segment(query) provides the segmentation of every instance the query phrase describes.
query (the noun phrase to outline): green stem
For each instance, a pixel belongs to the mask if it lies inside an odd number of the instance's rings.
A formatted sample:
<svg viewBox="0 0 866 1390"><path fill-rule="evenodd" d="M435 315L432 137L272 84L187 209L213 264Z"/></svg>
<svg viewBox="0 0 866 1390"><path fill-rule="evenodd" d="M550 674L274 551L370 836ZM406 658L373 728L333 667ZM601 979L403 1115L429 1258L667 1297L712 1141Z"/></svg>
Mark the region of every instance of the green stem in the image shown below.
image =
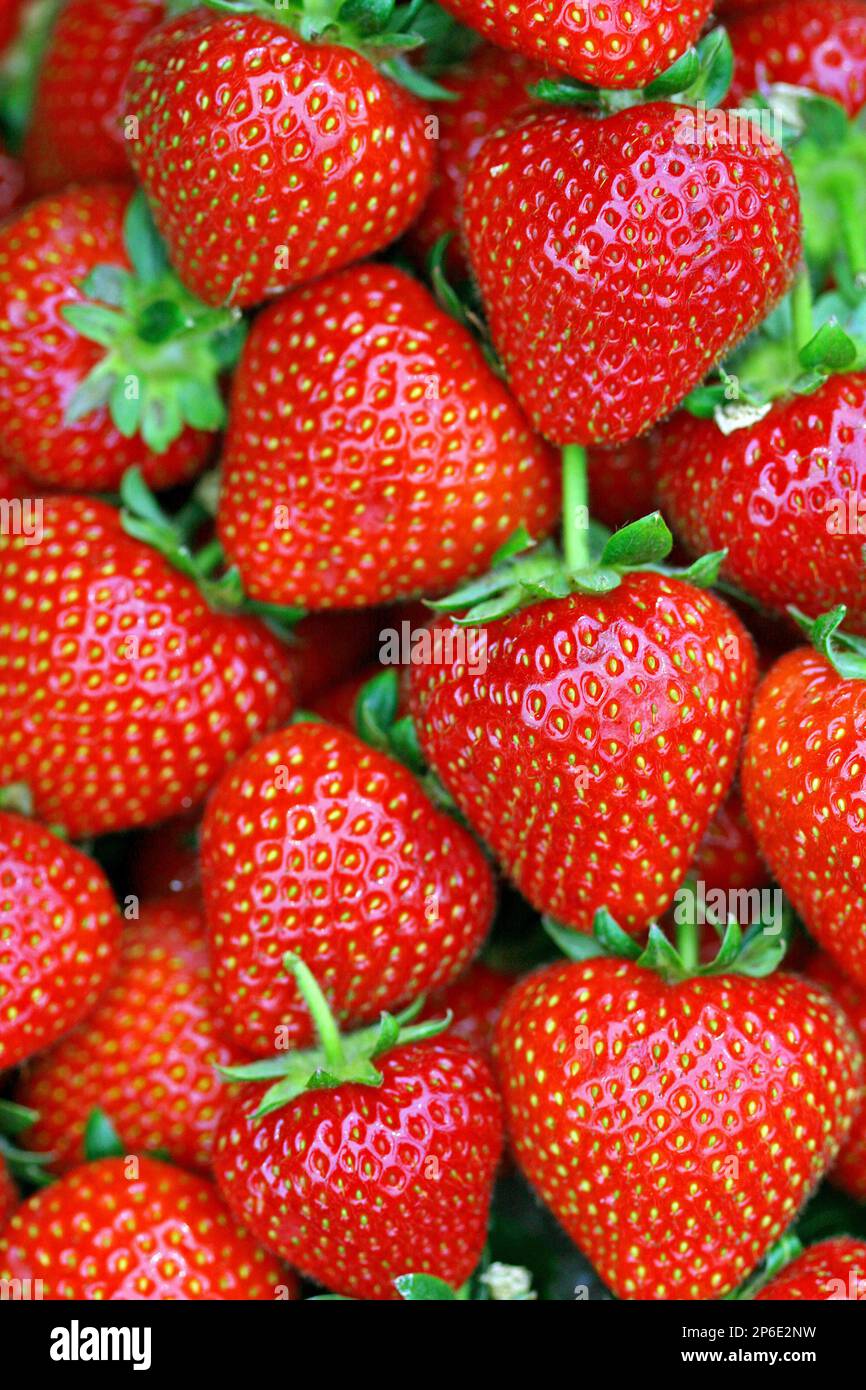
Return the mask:
<svg viewBox="0 0 866 1390"><path fill-rule="evenodd" d="M852 276L859 285L866 283L866 230L856 187L850 174L840 174L832 180L833 197L837 207L838 221L847 258Z"/></svg>
<svg viewBox="0 0 866 1390"><path fill-rule="evenodd" d="M684 966L690 976L698 970L700 962L699 951L699 935L695 920L677 924L675 935L677 950Z"/></svg>
<svg viewBox="0 0 866 1390"><path fill-rule="evenodd" d="M195 553L196 572L203 578L210 576L217 567L223 562L224 554L219 539L214 539Z"/></svg>
<svg viewBox="0 0 866 1390"><path fill-rule="evenodd" d="M572 573L587 568L589 564L587 459L585 447L579 445L567 445L562 450L562 493L563 519L562 523L563 549L567 570Z"/></svg>
<svg viewBox="0 0 866 1390"><path fill-rule="evenodd" d="M794 353L795 357L814 335L812 307L813 302L811 284L808 270L804 267L799 274L792 292L792 310L794 337Z"/></svg>
<svg viewBox="0 0 866 1390"><path fill-rule="evenodd" d="M283 959L284 968L294 976L299 990L308 1008L328 1064L335 1069L343 1068L346 1060L341 1036L336 1022L325 997L314 976L300 957L287 953Z"/></svg>

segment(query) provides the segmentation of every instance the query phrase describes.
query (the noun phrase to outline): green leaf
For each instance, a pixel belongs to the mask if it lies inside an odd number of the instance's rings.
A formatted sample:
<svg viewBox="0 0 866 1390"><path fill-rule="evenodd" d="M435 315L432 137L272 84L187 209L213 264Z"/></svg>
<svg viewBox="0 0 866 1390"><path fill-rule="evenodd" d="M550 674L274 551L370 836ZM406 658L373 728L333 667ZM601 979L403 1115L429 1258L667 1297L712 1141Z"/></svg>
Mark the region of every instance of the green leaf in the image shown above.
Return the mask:
<svg viewBox="0 0 866 1390"><path fill-rule="evenodd" d="M670 552L673 545L673 537L660 512L657 511L613 533L605 548L602 557L602 565L630 569L643 564L660 563Z"/></svg>
<svg viewBox="0 0 866 1390"><path fill-rule="evenodd" d="M696 48L690 48L664 72L644 89L644 95L651 100L655 100L683 92L696 82L702 72L701 58Z"/></svg>
<svg viewBox="0 0 866 1390"><path fill-rule="evenodd" d="M89 376L85 378L72 394L67 402L64 414L65 423L72 423L107 405L111 397L114 385L114 379L110 374L102 372L98 365Z"/></svg>
<svg viewBox="0 0 866 1390"><path fill-rule="evenodd" d="M728 403L727 389L723 383L703 385L693 390L681 403L681 408L697 418L713 418L716 409Z"/></svg>
<svg viewBox="0 0 866 1390"><path fill-rule="evenodd" d="M97 1108L91 1111L85 1127L84 1140L84 1149L86 1160L91 1161L108 1157L120 1157L125 1155L126 1151L112 1122L104 1112Z"/></svg>
<svg viewBox="0 0 866 1390"><path fill-rule="evenodd" d="M515 556L535 547L536 543L522 522L502 545L495 551L490 563L491 569L495 569Z"/></svg>
<svg viewBox="0 0 866 1390"><path fill-rule="evenodd" d="M132 277L129 272L120 266L106 264L95 267L81 284L80 289L88 297L119 308L124 302L125 295L132 281Z"/></svg>
<svg viewBox="0 0 866 1390"><path fill-rule="evenodd" d="M354 712L356 729L360 737L374 748L385 751L389 745L389 731L396 718L399 702L399 675L393 667L376 675L361 688L356 699Z"/></svg>
<svg viewBox="0 0 866 1390"><path fill-rule="evenodd" d="M733 77L734 57L732 46L727 31L720 25L709 32L696 46L700 67L698 75L682 93L682 99L692 106L701 103L707 109L717 108L727 95Z"/></svg>
<svg viewBox="0 0 866 1390"><path fill-rule="evenodd" d="M559 105L597 106L599 98L598 90L569 77L560 78L544 78L529 86L528 93L537 100Z"/></svg>
<svg viewBox="0 0 866 1390"><path fill-rule="evenodd" d="M815 371L828 374L844 370L854 362L858 354L857 345L837 322L831 321L823 324L815 335L799 352L799 362L808 371Z"/></svg>
<svg viewBox="0 0 866 1390"><path fill-rule="evenodd" d="M112 346L126 325L122 315L113 310L97 304L83 302L66 304L61 310L62 316L80 335L105 347Z"/></svg>
<svg viewBox="0 0 866 1390"><path fill-rule="evenodd" d="M10 1100L0 1099L0 1133L14 1137L31 1127L39 1119L39 1112Z"/></svg>
<svg viewBox="0 0 866 1390"><path fill-rule="evenodd" d="M386 60L379 65L382 72L418 98L436 101L456 101L456 95L417 68L413 67L404 56L398 54Z"/></svg>
<svg viewBox="0 0 866 1390"><path fill-rule="evenodd" d="M402 1299L406 1301L457 1301L457 1294L442 1279L426 1274L405 1274L395 1279L394 1283Z"/></svg>
<svg viewBox="0 0 866 1390"><path fill-rule="evenodd" d="M390 750L397 759L417 775L423 775L426 771L426 760L419 742L415 723L411 716L404 716L394 722L390 730Z"/></svg>
<svg viewBox="0 0 866 1390"><path fill-rule="evenodd" d="M143 192L139 189L130 201L124 220L124 243L131 262L138 277L145 284L155 281L164 275L170 267L164 245L158 233L148 204Z"/></svg>
<svg viewBox="0 0 866 1390"><path fill-rule="evenodd" d="M364 37L378 33L387 29L391 22L395 7L394 0L344 0L337 14L337 22L353 29L359 36Z"/></svg>

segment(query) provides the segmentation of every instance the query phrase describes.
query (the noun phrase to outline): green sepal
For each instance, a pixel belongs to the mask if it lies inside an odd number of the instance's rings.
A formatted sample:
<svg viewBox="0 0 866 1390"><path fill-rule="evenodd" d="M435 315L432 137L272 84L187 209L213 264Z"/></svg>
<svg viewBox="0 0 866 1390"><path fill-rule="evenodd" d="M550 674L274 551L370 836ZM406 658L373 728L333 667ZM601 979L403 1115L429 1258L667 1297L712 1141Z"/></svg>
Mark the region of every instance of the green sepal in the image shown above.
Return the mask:
<svg viewBox="0 0 866 1390"><path fill-rule="evenodd" d="M371 746L382 751L388 751L390 746L389 733L396 719L399 702L399 678L396 669L390 668L379 673L364 684L356 698L354 710L354 720L357 734Z"/></svg>
<svg viewBox="0 0 866 1390"><path fill-rule="evenodd" d="M0 786L0 810L20 815L29 819L34 817L34 800L32 791L28 784L23 782L13 782Z"/></svg>
<svg viewBox="0 0 866 1390"><path fill-rule="evenodd" d="M564 75L553 78L542 78L529 86L528 92L534 99L547 102L555 105L596 107L603 104L603 92L573 78Z"/></svg>
<svg viewBox="0 0 866 1390"><path fill-rule="evenodd" d="M393 1282L403 1301L457 1301L459 1296L446 1282L434 1276L421 1273L400 1275Z"/></svg>
<svg viewBox="0 0 866 1390"><path fill-rule="evenodd" d="M631 569L642 565L658 563L669 555L673 545L673 537L660 512L657 511L631 524L625 526L612 534L602 553L601 564L612 568L621 567Z"/></svg>
<svg viewBox="0 0 866 1390"><path fill-rule="evenodd" d="M858 355L858 347L854 340L838 322L832 320L823 324L814 336L800 351L799 356L800 364L808 371L815 371L826 376L849 369L856 362Z"/></svg>
<svg viewBox="0 0 866 1390"><path fill-rule="evenodd" d="M751 1301L774 1278L795 1259L803 1253L804 1246L793 1231L789 1231L768 1251L757 1274L740 1288L724 1296L724 1301Z"/></svg>
<svg viewBox="0 0 866 1390"><path fill-rule="evenodd" d="M684 55L673 68L683 64L683 76L690 79L676 91L670 97L683 105L696 106L700 103L708 110L718 107L727 94L733 77L734 55L727 31L722 26L717 26L702 38L693 51L697 60L697 71L689 78L690 66L689 54Z"/></svg>
<svg viewBox="0 0 866 1390"><path fill-rule="evenodd" d="M605 953L604 948L596 937L585 932L581 932L563 925L550 916L545 914L541 920L544 931L566 958L572 961L580 963L587 960L602 957Z"/></svg>
<svg viewBox="0 0 866 1390"><path fill-rule="evenodd" d="M696 82L701 73L701 62L697 49L693 47L688 50L657 78L643 89L645 97L651 101L668 98L687 89Z"/></svg>
<svg viewBox="0 0 866 1390"><path fill-rule="evenodd" d="M15 1180L40 1188L48 1185L55 1179L45 1170L54 1157L52 1153L26 1151L18 1147L15 1140L38 1120L39 1112L10 1100L0 1099L0 1156Z"/></svg>
<svg viewBox="0 0 866 1390"><path fill-rule="evenodd" d="M866 638L845 632L842 628L847 612L846 605L840 605L813 620L792 604L787 610L800 629L815 648L830 664L842 679L866 680Z"/></svg>
<svg viewBox="0 0 866 1390"><path fill-rule="evenodd" d="M86 1123L84 1135L84 1153L86 1161L93 1161L109 1157L124 1157L127 1152L113 1123L103 1111L96 1107L90 1114Z"/></svg>
<svg viewBox="0 0 866 1390"><path fill-rule="evenodd" d="M610 114L644 103L665 100L691 106L702 103L706 109L718 106L728 92L733 74L733 50L726 30L720 26L715 28L644 88L623 87L600 89L564 75L542 78L528 89L535 99L557 105L593 107Z"/></svg>
<svg viewBox="0 0 866 1390"><path fill-rule="evenodd" d="M477 301L477 292L471 281L454 287L448 278L445 265L448 248L453 238L453 233L445 233L434 245L428 257L427 268L432 288L437 301L447 314L466 329L475 339L492 371L500 377L505 378L505 370L491 340L486 320Z"/></svg>

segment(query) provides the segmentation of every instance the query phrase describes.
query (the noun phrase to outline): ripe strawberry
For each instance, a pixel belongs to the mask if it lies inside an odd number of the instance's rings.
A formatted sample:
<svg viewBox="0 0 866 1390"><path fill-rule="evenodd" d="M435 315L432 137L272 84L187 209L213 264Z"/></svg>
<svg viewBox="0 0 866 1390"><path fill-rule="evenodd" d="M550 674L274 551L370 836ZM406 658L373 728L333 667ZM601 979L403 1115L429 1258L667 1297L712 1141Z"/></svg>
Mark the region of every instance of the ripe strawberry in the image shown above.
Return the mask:
<svg viewBox="0 0 866 1390"><path fill-rule="evenodd" d="M24 176L20 162L9 153L1 141L0 143L0 220L4 219L18 206L22 199L24 184Z"/></svg>
<svg viewBox="0 0 866 1390"><path fill-rule="evenodd" d="M63 825L73 837L150 824L181 813L202 800L227 763L260 734L285 720L292 710L290 663L284 647L255 619L212 612L192 580L176 571L158 552L125 533L118 513L104 502L58 496L44 499L42 538L37 545L24 536L0 536L0 594L4 615L0 623L0 784L17 781L29 784L39 818Z"/></svg>
<svg viewBox="0 0 866 1390"><path fill-rule="evenodd" d="M129 865L131 890L143 900L151 900L171 895L186 894L198 888L200 880L198 848L200 829L200 815L197 811L189 815L163 822L139 833L130 857Z"/></svg>
<svg viewBox="0 0 866 1390"><path fill-rule="evenodd" d="M741 781L744 805L763 857L808 929L848 975L866 985L866 935L863 931L863 891L861 857L865 834L860 799L862 725L866 714L866 663L862 655L835 647L834 633L844 609L814 626L817 651L802 646L777 661L758 689L746 738Z"/></svg>
<svg viewBox="0 0 866 1390"><path fill-rule="evenodd" d="M11 44L17 35L25 0L2 0L0 7L0 55Z"/></svg>
<svg viewBox="0 0 866 1390"><path fill-rule="evenodd" d="M503 1001L515 982L514 977L478 961L465 974L448 986L430 995L419 1015L421 1020L439 1018L449 1013L454 1017L448 1031L449 1035L461 1038L478 1051L487 1055L491 1049L495 1025L501 1011Z"/></svg>
<svg viewBox="0 0 866 1390"><path fill-rule="evenodd" d="M1 1232L8 1218L20 1202L20 1195L6 1163L4 1158L0 1155L0 1230Z"/></svg>
<svg viewBox="0 0 866 1390"><path fill-rule="evenodd" d="M778 83L809 89L839 102L853 118L866 102L866 11L861 0L782 0L764 5L756 14L747 13L727 25L735 57L734 76L725 105L739 106L747 96Z"/></svg>
<svg viewBox="0 0 866 1390"><path fill-rule="evenodd" d="M842 1014L823 993L790 975L755 980L727 972L689 979L673 971L668 982L637 962L605 958L549 965L520 983L506 1002L497 1029L495 1051L515 1157L526 1176L617 1297L635 1299L707 1299L725 1296L748 1276L792 1221L831 1164L849 1131L861 1094L862 1056Z"/></svg>
<svg viewBox="0 0 866 1390"><path fill-rule="evenodd" d="M384 76L362 54L332 42L305 42L276 20L290 21L290 10L276 10L274 22L255 15L227 17L199 10L161 26L139 49L125 97L125 115L138 118L140 138L128 145L132 164L145 189L174 264L188 287L210 304L249 305L376 252L401 235L421 208L429 186L435 149L426 132L424 106Z"/></svg>
<svg viewBox="0 0 866 1390"><path fill-rule="evenodd" d="M331 1006L341 1021L360 1022L455 979L478 951L493 919L494 885L486 860L468 832L430 802L416 779L400 764L349 734L321 723L302 723L261 741L223 777L207 804L202 834L202 873L216 996L224 1017L224 1031L253 1053L271 1053L276 1046L304 1045L311 1037L308 1011L282 961L286 950L302 951L315 964Z"/></svg>
<svg viewBox="0 0 866 1390"><path fill-rule="evenodd" d="M34 494L42 494L42 488L31 479L4 459L0 458L0 499L10 500L15 499L29 499L35 502L36 498Z"/></svg>
<svg viewBox="0 0 866 1390"><path fill-rule="evenodd" d="M704 883L707 891L716 890L727 892L764 886L768 881L768 875L744 811L740 794L735 787L722 805L711 823L702 841L692 867L692 876Z"/></svg>
<svg viewBox="0 0 866 1390"><path fill-rule="evenodd" d="M0 1236L0 1279L41 1279L45 1300L250 1300L298 1297L295 1277L256 1245L248 1234L235 1226L211 1182L149 1158L135 1159L136 1173L130 1177L127 1158L107 1158L81 1166L21 1204Z"/></svg>
<svg viewBox="0 0 866 1390"><path fill-rule="evenodd" d="M459 65L445 71L441 86L456 94L456 100L442 103L435 111L438 123L437 160L430 191L420 216L407 233L406 246L415 260L424 267L434 247L444 235L453 236L445 254L448 273L454 280L466 280L471 272L458 238L465 183L469 167L487 135L508 119L516 117L538 104L527 91L528 87L542 76L542 69L529 62L524 56L484 45Z"/></svg>
<svg viewBox="0 0 866 1390"><path fill-rule="evenodd" d="M516 50L542 63L561 70L594 87L638 88L648 84L696 42L712 7L712 0L621 0L607 0L606 4L576 3L545 14L527 0L491 0L446 0L445 7L460 20L502 47Z"/></svg>
<svg viewBox="0 0 866 1390"><path fill-rule="evenodd" d="M654 573L631 572L610 593L577 594L541 602L486 627L486 673L467 671L455 641L453 664L412 668L412 708L423 753L468 820L530 903L572 928L588 931L597 908L608 905L630 931L639 932L668 907L731 783L754 680L754 655L750 638L732 612L720 601L679 580Z"/></svg>
<svg viewBox="0 0 866 1390"><path fill-rule="evenodd" d="M0 810L0 1041L0 1071L46 1048L92 1010L116 968L121 924L109 885L97 863L47 830L21 816Z"/></svg>
<svg viewBox="0 0 866 1390"><path fill-rule="evenodd" d="M712 419L700 419L682 412L660 428L656 437L655 468L659 502L667 520L692 553L726 548L723 574L766 606L782 613L792 603L814 617L841 602L849 606L849 625L856 631L866 630L866 587L862 559L865 524L859 514L866 509L866 374L832 376L813 394L781 399L760 421L726 435Z"/></svg>
<svg viewBox="0 0 866 1390"><path fill-rule="evenodd" d="M0 227L0 427L5 457L37 479L63 487L95 490L116 488L126 469L137 464L150 484L164 488L192 476L203 466L223 414L217 379L223 364L222 347L236 332L235 316L203 309L159 264L141 202L120 185L97 185L37 201Z"/></svg>
<svg viewBox="0 0 866 1390"><path fill-rule="evenodd" d="M356 733L356 705L359 696L369 681L380 675L383 668L376 663L366 667L355 675L329 688L316 697L311 706L312 711L327 722ZM404 716L407 712L404 708L401 712Z"/></svg>
<svg viewBox="0 0 866 1390"><path fill-rule="evenodd" d="M652 512L655 506L654 458L650 439L640 438L625 443L615 448L595 448L587 450L587 459L592 517L613 530L638 520Z"/></svg>
<svg viewBox="0 0 866 1390"><path fill-rule="evenodd" d="M321 1051L287 1054L280 1080L272 1059L239 1071L251 1080L276 1080L267 1093L252 1085L226 1109L219 1128L214 1164L219 1185L232 1210L271 1248L309 1276L339 1294L377 1300L398 1298L394 1279L405 1273L429 1273L458 1290L478 1263L485 1242L490 1195L502 1145L501 1109L490 1070L481 1055L458 1039L429 1037L436 1026L427 1023L404 1029L386 1014L380 1025L342 1040L314 979L297 958L286 957L323 1039Z"/></svg>
<svg viewBox="0 0 866 1390"><path fill-rule="evenodd" d="M222 470L217 532L253 599L317 608L365 606L436 591L486 567L495 551L521 523L536 537L551 531L558 513L559 467L550 448L530 433L525 420L466 329L441 310L425 288L398 269L375 265L350 269L297 291L261 312L253 326L234 380Z"/></svg>
<svg viewBox="0 0 866 1390"><path fill-rule="evenodd" d="M129 179L130 173L122 120L122 96L135 51L147 34L165 17L163 0L67 0L57 17L42 59L23 152L29 189L33 194L50 193L74 183Z"/></svg>
<svg viewBox="0 0 866 1390"><path fill-rule="evenodd" d="M163 900L142 907L140 920L125 927L118 973L84 1023L29 1065L18 1086L16 1100L40 1114L28 1133L28 1147L54 1154L53 1168L62 1172L84 1161L84 1134L94 1108L106 1114L130 1153L159 1150L183 1167L206 1168L210 1161L216 1127L227 1093L214 1068L244 1060L238 1052L216 1037L203 918L193 899Z"/></svg>
<svg viewBox="0 0 866 1390"><path fill-rule="evenodd" d="M756 1296L756 1301L808 1300L854 1301L866 1298L866 1243L842 1236L816 1244L806 1250L763 1288Z"/></svg>
<svg viewBox="0 0 866 1390"><path fill-rule="evenodd" d="M828 956L819 953L809 961L806 972L811 980L823 986L842 1009L859 1038L862 1047L866 1048L866 990L843 974ZM833 1182L855 1199L866 1201L866 1112L862 1108L854 1124L849 1140L842 1150L831 1176Z"/></svg>
<svg viewBox="0 0 866 1390"><path fill-rule="evenodd" d="M537 429L557 444L619 443L643 433L675 406L721 357L767 314L793 281L800 250L800 223L796 185L786 156L744 123L728 135L686 107L656 101L603 119L561 110L535 116L486 140L470 171L465 194L465 230L470 256L488 313L493 340L506 367L513 391Z"/></svg>

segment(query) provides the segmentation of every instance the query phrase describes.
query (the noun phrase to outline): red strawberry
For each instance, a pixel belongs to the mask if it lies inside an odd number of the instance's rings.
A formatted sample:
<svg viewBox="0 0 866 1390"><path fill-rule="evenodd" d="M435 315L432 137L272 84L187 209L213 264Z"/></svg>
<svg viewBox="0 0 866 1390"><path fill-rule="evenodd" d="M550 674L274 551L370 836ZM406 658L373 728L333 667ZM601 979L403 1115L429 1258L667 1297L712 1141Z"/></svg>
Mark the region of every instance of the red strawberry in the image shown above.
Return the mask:
<svg viewBox="0 0 866 1390"><path fill-rule="evenodd" d="M377 1300L398 1298L394 1279L406 1273L429 1273L459 1290L478 1263L485 1241L490 1194L502 1144L501 1110L490 1071L482 1056L459 1039L429 1038L431 1023L400 1030L389 1017L366 1033L341 1040L315 981L295 957L286 960L311 1006L323 1042L322 1051L286 1054L284 1073L267 1092L251 1086L223 1113L214 1164L219 1185L232 1210L271 1248L309 1276L339 1294ZM243 1070L257 1079L278 1076L270 1060Z"/></svg>
<svg viewBox="0 0 866 1390"><path fill-rule="evenodd" d="M806 1250L763 1288L756 1296L756 1300L779 1301L793 1300L822 1301L853 1301L866 1299L866 1243L842 1236L818 1243Z"/></svg>
<svg viewBox="0 0 866 1390"><path fill-rule="evenodd" d="M712 0L619 0L607 0L606 4L576 3L545 13L528 0L446 0L445 8L462 21L502 47L514 49L546 65L561 69L591 86L633 88L645 86L667 68L696 41L712 7Z"/></svg>
<svg viewBox="0 0 866 1390"><path fill-rule="evenodd" d="M135 51L147 34L165 17L164 0L67 0L57 17L42 59L24 149L28 186L35 195L54 191L70 184L130 178L126 139L122 121L122 96Z"/></svg>
<svg viewBox="0 0 866 1390"><path fill-rule="evenodd" d="M129 1176L129 1159L108 1158L81 1166L21 1204L0 1236L0 1279L41 1279L45 1300L268 1300L298 1297L295 1277L256 1245L247 1233L236 1227L211 1182L149 1158L135 1158L135 1173Z"/></svg>
<svg viewBox="0 0 866 1390"><path fill-rule="evenodd" d="M20 1202L20 1195L5 1161L0 1155L0 1230L1 1232L8 1218Z"/></svg>
<svg viewBox="0 0 866 1390"><path fill-rule="evenodd" d="M334 724L351 732L356 732L356 704L359 696L369 681L381 674L383 668L377 664L372 664L353 676L329 688L317 696L311 707L313 711L329 723ZM404 715L408 711L404 709L399 712Z"/></svg>
<svg viewBox="0 0 866 1390"><path fill-rule="evenodd" d="M823 651L800 647L778 660L757 691L746 740L741 778L744 805L763 857L810 932L850 976L866 985L866 934L864 930L862 857L866 828L860 794L863 773L862 729L866 715L866 660L860 655L836 648L826 622L815 627ZM841 612L832 621L839 625Z"/></svg>
<svg viewBox="0 0 866 1390"><path fill-rule="evenodd" d="M453 1014L453 1022L448 1030L450 1035L461 1038L486 1055L491 1048L494 1030L504 999L515 982L513 976L492 968L480 961L473 964L469 971L444 989L435 992L429 996L419 1016L422 1020L440 1018L448 1013Z"/></svg>
<svg viewBox="0 0 866 1390"><path fill-rule="evenodd" d="M438 123L437 160L430 192L420 216L406 236L406 244L414 259L424 266L437 242L445 235L453 236L445 257L449 275L457 280L468 278L470 270L458 238L465 183L470 165L487 135L503 123L536 105L527 88L542 76L542 70L521 55L484 45L457 67L446 70L442 80L443 87L456 94L456 100L442 103L435 111Z"/></svg>
<svg viewBox="0 0 866 1390"><path fill-rule="evenodd" d="M723 574L769 608L782 612L793 603L814 617L841 602L849 606L849 627L866 632L866 585L862 557L866 519L866 373L830 377L814 394L796 396L777 402L762 420L726 435L712 419L699 419L683 412L661 427L656 437L655 466L659 502L667 520L692 553L727 548Z"/></svg>
<svg viewBox="0 0 866 1390"><path fill-rule="evenodd" d="M28 1147L55 1155L54 1167L61 1172L84 1161L84 1132L94 1108L105 1113L131 1153L158 1149L183 1167L207 1168L226 1091L214 1068L243 1060L236 1050L216 1038L203 921L193 899L156 901L142 908L140 920L125 927L118 973L84 1023L29 1065L15 1098L41 1116L27 1132Z"/></svg>
<svg viewBox="0 0 866 1390"><path fill-rule="evenodd" d="M0 141L0 220L5 219L18 205L22 198L24 183L23 170L18 160L8 153L4 145Z"/></svg>
<svg viewBox="0 0 866 1390"><path fill-rule="evenodd" d="M725 353L766 315L792 282L801 248L797 190L786 156L750 128L720 134L690 109L656 101L603 119L558 110L536 116L486 140L471 169L465 192L465 230L471 259L488 313L492 334L515 394L537 429L558 444L618 443L643 433L671 410Z"/></svg>
<svg viewBox="0 0 866 1390"><path fill-rule="evenodd" d="M693 876L704 883L707 891L721 890L726 893L763 886L768 882L768 875L744 811L739 793L735 788L720 808L710 825L701 843L691 871Z"/></svg>
<svg viewBox="0 0 866 1390"><path fill-rule="evenodd" d="M378 644L380 631L384 624L382 612L373 609L361 612L345 611L313 612L302 618L293 629L294 639L292 654L295 660L298 704L306 708L324 691L371 660Z"/></svg>
<svg viewBox="0 0 866 1390"><path fill-rule="evenodd" d="M143 900L151 900L169 895L187 894L189 890L197 889L200 881L198 847L200 828L200 813L196 811L190 815L163 822L139 833L129 863L131 889Z"/></svg>
<svg viewBox="0 0 866 1390"><path fill-rule="evenodd" d="M824 994L791 975L754 979L728 973L667 982L634 962L605 958L547 966L520 983L506 1002L497 1028L496 1055L506 1108L506 1123L517 1160L528 1179L618 1298L710 1300L732 1291L752 1272L808 1199L847 1136L861 1093L862 1058L843 1016Z"/></svg>
<svg viewBox="0 0 866 1390"><path fill-rule="evenodd" d="M551 531L558 512L559 468L551 449L529 431L526 422L467 331L440 309L425 288L399 270L375 265L346 271L295 292L261 312L253 326L234 380L223 465L217 530L253 599L317 608L365 606L443 589L486 566L495 552L521 523L537 538Z"/></svg>
<svg viewBox="0 0 866 1390"><path fill-rule="evenodd" d="M781 83L809 89L839 102L853 118L866 102L866 10L860 0L783 0L763 5L755 14L747 13L727 25L735 57L733 80L725 105L738 106L752 93L765 92L770 85Z"/></svg>
<svg viewBox="0 0 866 1390"><path fill-rule="evenodd" d="M288 949L304 953L314 964L338 1019L361 1022L456 978L478 951L490 926L494 904L494 879L472 836L428 799L418 782L403 766L347 733L323 724L301 724L259 742L220 782L207 804L202 837L202 871L216 991L228 1034L252 1052L269 1053L279 1046L306 1044L311 1035L308 1011L281 959Z"/></svg>
<svg viewBox="0 0 866 1390"><path fill-rule="evenodd" d="M429 187L434 152L421 103L380 74L362 54L334 43L306 43L278 23L253 15L226 17L199 10L162 26L140 47L125 98L126 115L138 118L140 138L128 147L133 166L145 188L173 262L185 283L207 303L249 305L378 251L402 234L420 209ZM275 15L290 22L286 8Z"/></svg>
<svg viewBox="0 0 866 1390"><path fill-rule="evenodd" d="M27 499L34 503L37 499L34 494L42 494L42 488L31 479L4 459L0 458L0 499L10 500L15 499ZM32 514L32 519L35 526L38 513L34 510ZM22 518L26 514L22 511Z"/></svg>
<svg viewBox="0 0 866 1390"><path fill-rule="evenodd" d="M37 201L0 227L0 427L5 458L34 477L62 487L97 490L116 488L126 469L137 464L150 484L163 488L192 476L202 467L223 416L216 382L222 363L219 344L235 330L233 314L203 310L159 264L149 279L152 235L138 214L143 205L121 186L97 185ZM97 303L87 303L90 290Z"/></svg>
<svg viewBox="0 0 866 1390"><path fill-rule="evenodd" d="M24 7L25 0L3 0L0 4L0 53L9 46L16 36L20 24L22 11Z"/></svg>
<svg viewBox="0 0 866 1390"><path fill-rule="evenodd" d="M0 624L0 784L17 781L29 784L39 818L61 824L75 837L154 823L184 812L202 800L225 766L258 735L286 719L292 710L290 663L284 647L256 619L213 613L192 581L175 570L159 553L126 534L117 511L101 501L59 497L44 499L41 541L33 545L26 536L0 536L0 597L5 615Z"/></svg>
<svg viewBox="0 0 866 1390"><path fill-rule="evenodd" d="M651 513L655 506L654 461L650 438L640 438L625 443L615 448L595 448L587 450L587 461L592 517L612 529L629 524Z"/></svg>
<svg viewBox="0 0 866 1390"><path fill-rule="evenodd" d="M608 594L579 594L539 603L486 627L486 672L467 671L456 643L454 664L412 668L412 707L423 752L467 818L528 901L571 927L588 931L597 908L608 904L630 931L639 932L670 904L710 821L730 788L754 679L754 652L745 630L725 604L689 585L654 573L633 572Z"/></svg>
<svg viewBox="0 0 866 1390"><path fill-rule="evenodd" d="M806 972L810 979L822 985L842 1008L860 1040L862 1046L866 1049L866 990L844 975L827 955L820 953L809 962ZM862 1108L855 1122L848 1143L844 1146L831 1176L833 1182L852 1197L866 1202L866 1112Z"/></svg>
<svg viewBox="0 0 866 1390"><path fill-rule="evenodd" d="M93 1009L116 967L121 922L108 884L98 864L39 825L7 811L0 813L0 1072L50 1045Z"/></svg>

